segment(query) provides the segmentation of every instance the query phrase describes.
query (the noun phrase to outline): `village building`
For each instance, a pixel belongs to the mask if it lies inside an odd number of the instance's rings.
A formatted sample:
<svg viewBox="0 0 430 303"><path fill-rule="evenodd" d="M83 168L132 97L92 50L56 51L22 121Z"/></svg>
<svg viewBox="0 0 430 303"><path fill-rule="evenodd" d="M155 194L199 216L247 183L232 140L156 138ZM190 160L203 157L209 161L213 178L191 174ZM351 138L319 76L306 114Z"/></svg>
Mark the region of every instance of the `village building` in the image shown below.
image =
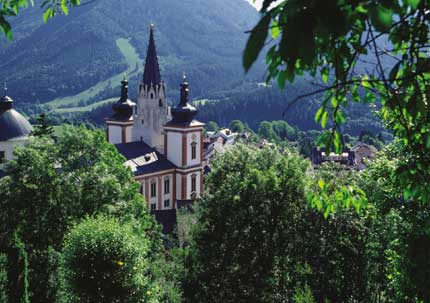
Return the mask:
<svg viewBox="0 0 430 303"><path fill-rule="evenodd" d="M141 192L145 197L149 208L156 216L164 218L169 217L168 213L172 214L171 218L166 219L172 221L176 209L182 205L191 203L203 193L203 129L205 124L194 119L198 111L189 102L189 85L184 74L180 89L180 100L175 108L168 107L166 86L161 77L155 43L153 26L151 26L148 50L144 70L143 78L138 88L138 98L136 103L128 99L128 82L124 79L122 83L120 99L112 105L113 113L106 121L106 137L126 159L125 165L131 168L137 181L141 183Z"/></svg>
<svg viewBox="0 0 430 303"><path fill-rule="evenodd" d="M13 153L16 147L24 145L28 139L33 129L28 120L20 113L13 109L13 99L7 95L7 88L5 83L4 93L0 100L0 178L5 174L2 169L7 161L13 160L15 157Z"/></svg>

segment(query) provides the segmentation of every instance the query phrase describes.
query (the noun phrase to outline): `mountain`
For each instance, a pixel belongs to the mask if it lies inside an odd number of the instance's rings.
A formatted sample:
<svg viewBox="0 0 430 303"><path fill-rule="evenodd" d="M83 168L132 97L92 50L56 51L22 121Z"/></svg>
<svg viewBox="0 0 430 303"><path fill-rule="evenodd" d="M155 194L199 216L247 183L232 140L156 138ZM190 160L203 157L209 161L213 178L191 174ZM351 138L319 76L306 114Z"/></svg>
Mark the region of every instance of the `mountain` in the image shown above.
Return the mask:
<svg viewBox="0 0 430 303"><path fill-rule="evenodd" d="M245 0L184 0L180 1L164 0L138 0L128 1L106 0L91 1L71 10L69 16L58 16L43 26L41 19L42 10L38 8L25 9L20 16L12 20L15 40L11 43L2 37L0 41L0 81L7 80L10 92L19 107L25 110L39 103L46 103L54 107L62 107L73 106L80 102L95 101L112 96L124 72L129 75L132 97L137 91L137 84L142 74L148 39L150 22L155 24L157 48L163 77L171 91L179 84L181 74L185 70L192 87L194 96L206 96L216 91L233 87L245 78L241 63L241 57L247 37L245 31L251 28L258 19L258 12ZM263 66L256 66L255 75L262 76Z"/></svg>

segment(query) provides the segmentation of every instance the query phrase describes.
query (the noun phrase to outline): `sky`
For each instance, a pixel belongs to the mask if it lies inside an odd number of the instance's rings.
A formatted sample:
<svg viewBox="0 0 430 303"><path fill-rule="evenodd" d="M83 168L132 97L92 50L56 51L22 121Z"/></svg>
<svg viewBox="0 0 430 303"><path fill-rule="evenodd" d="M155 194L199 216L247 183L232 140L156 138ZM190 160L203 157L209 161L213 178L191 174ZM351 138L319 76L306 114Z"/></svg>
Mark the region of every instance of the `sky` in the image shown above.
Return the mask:
<svg viewBox="0 0 430 303"><path fill-rule="evenodd" d="M258 9L260 8L263 1L264 0L256 0L254 4L253 1L254 0L248 0L248 2L249 2Z"/></svg>

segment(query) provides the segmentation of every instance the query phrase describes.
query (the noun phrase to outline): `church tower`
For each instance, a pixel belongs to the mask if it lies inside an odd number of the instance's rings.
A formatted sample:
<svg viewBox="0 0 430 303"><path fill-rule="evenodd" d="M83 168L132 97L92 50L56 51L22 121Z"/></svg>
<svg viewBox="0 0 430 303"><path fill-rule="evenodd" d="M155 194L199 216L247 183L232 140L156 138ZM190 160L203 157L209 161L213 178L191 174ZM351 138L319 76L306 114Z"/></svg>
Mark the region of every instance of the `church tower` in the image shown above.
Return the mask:
<svg viewBox="0 0 430 303"><path fill-rule="evenodd" d="M178 105L172 109L172 119L164 126L165 134L165 155L167 159L177 166L176 173L176 200L184 201L193 200L201 195L203 191L203 128L205 124L193 119L197 113L197 109L188 103L189 86L184 75L180 90L180 101Z"/></svg>
<svg viewBox="0 0 430 303"><path fill-rule="evenodd" d="M164 83L161 79L160 70L157 55L154 37L154 28L151 24L149 42L144 71L143 78L139 86L138 99L134 120L133 133L133 141L143 141L150 146L155 148L162 153L164 152L164 136L163 125L170 120L170 109L167 104L166 99L166 88Z"/></svg>
<svg viewBox="0 0 430 303"><path fill-rule="evenodd" d="M136 105L135 103L128 99L128 82L125 78L121 83L122 84L121 91L121 98L111 106L115 114L106 119L106 133L108 142L112 144L127 143L132 142L133 119L133 112Z"/></svg>

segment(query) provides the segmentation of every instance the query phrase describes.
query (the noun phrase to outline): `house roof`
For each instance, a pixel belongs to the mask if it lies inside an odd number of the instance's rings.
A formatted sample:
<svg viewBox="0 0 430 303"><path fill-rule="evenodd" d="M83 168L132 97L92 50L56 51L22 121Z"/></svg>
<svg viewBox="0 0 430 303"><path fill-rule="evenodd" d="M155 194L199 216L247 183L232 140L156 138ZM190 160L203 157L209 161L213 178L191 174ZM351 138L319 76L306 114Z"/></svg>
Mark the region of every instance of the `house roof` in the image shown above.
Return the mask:
<svg viewBox="0 0 430 303"><path fill-rule="evenodd" d="M163 155L159 153L156 149L151 147L141 140L137 142L132 142L128 143L116 144L115 146L120 153L126 158L126 166L130 167L135 175L140 175L147 174L170 169L176 168L176 166L171 162Z"/></svg>

